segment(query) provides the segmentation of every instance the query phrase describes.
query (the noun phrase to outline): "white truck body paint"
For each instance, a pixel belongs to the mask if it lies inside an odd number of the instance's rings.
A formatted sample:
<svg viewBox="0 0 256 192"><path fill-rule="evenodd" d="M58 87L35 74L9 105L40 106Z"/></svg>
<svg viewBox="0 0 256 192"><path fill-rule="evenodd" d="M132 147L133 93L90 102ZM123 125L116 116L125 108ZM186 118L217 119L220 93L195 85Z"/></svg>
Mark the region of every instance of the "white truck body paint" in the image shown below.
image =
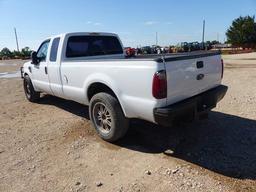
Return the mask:
<svg viewBox="0 0 256 192"><path fill-rule="evenodd" d="M68 33L49 38L50 42L45 62L40 62L37 66L28 62L24 64L24 73L29 76L36 91L45 92L60 97L78 102L86 105L90 104L87 96L88 88L94 83L102 83L109 87L116 95L120 103L124 113L127 118L137 118L146 120L155 123L153 111L155 107L163 107L177 102L201 93L209 89L217 86L221 84L221 60L220 55L207 56L190 59L175 60L169 61L162 61L150 58L141 58L129 59L123 54L69 58L66 57L67 42L69 37L74 36L89 36L93 33ZM166 70L168 87L167 98L161 99L154 98L152 94L152 83L154 74L161 70ZM50 53L53 40L59 36L60 40L57 54L57 58L55 62L49 61ZM97 33L97 35L117 37L121 44L121 42L116 34L108 33ZM204 61L204 68L198 69L195 64L199 61ZM205 78L201 81L196 80L196 76L201 73L205 74ZM46 66L48 74L45 73Z"/></svg>

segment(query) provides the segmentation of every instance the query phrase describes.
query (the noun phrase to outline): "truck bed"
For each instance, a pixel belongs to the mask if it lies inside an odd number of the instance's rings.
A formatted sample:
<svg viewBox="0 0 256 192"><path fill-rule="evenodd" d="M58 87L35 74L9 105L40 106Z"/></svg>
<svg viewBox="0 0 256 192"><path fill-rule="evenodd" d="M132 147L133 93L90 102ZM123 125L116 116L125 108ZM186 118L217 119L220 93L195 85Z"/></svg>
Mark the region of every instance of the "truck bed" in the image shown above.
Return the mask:
<svg viewBox="0 0 256 192"><path fill-rule="evenodd" d="M108 56L100 58L71 58L67 60L70 61L81 61L79 62L86 61L92 61L99 62L103 61L106 62L127 60L132 61L155 61L160 63L164 62L184 60L200 58L217 55L220 55L220 51L193 51L195 52L178 53L158 54L145 54L137 55L134 57L123 57L123 55L115 56Z"/></svg>
<svg viewBox="0 0 256 192"><path fill-rule="evenodd" d="M146 54L138 55L135 57L131 58L127 58L127 59L136 60L154 60L159 62L163 62L163 58L166 62L171 61L184 60L189 59L193 59L198 58L212 56L221 54L220 53L220 51L197 51L193 52L179 53L159 54Z"/></svg>

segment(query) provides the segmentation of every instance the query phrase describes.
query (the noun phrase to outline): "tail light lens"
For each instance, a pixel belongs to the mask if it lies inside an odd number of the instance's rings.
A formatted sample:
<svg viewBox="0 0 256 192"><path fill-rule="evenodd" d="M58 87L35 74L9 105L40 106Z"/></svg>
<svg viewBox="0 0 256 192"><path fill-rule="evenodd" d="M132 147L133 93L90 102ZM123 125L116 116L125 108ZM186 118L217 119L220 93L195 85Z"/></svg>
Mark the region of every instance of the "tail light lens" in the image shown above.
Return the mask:
<svg viewBox="0 0 256 192"><path fill-rule="evenodd" d="M224 62L222 58L221 60L221 78L223 78L224 68Z"/></svg>
<svg viewBox="0 0 256 192"><path fill-rule="evenodd" d="M156 72L154 75L153 80L152 91L153 97L155 97L157 99L162 99L167 97L167 86L166 71L164 70L163 70Z"/></svg>

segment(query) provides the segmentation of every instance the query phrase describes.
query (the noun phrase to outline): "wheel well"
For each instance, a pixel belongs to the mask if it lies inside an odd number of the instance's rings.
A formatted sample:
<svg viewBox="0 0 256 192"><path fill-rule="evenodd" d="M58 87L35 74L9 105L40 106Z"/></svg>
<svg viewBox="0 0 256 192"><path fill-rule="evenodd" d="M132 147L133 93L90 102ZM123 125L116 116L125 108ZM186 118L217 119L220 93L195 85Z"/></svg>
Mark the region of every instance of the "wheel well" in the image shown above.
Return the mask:
<svg viewBox="0 0 256 192"><path fill-rule="evenodd" d="M111 88L110 88L106 85L102 83L94 83L88 88L87 95L89 102L93 96L98 93L103 92L107 93L111 95L116 98L117 98L117 97L114 92L113 92Z"/></svg>

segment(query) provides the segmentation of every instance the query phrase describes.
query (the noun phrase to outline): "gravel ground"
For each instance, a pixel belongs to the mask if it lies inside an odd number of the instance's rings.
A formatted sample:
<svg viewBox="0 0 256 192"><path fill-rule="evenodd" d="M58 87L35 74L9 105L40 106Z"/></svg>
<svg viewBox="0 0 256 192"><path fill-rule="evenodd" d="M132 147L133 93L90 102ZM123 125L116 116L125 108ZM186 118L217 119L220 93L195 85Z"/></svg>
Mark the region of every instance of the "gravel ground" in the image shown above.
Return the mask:
<svg viewBox="0 0 256 192"><path fill-rule="evenodd" d="M219 104L217 108L210 113L208 119L186 124L180 124L170 128L164 128L142 121L135 121L131 123L131 127L126 137L116 144L110 144L100 140L90 126L87 107L73 102L45 95L38 104L29 103L25 98L22 87L22 81L18 78L0 78L0 171L0 191L8 192L19 191L103 191L142 191L200 191L224 191L228 192L249 191L256 191L256 73L256 53L236 56L223 56L227 64L223 81L229 88L227 95ZM3 65L4 61L0 61L0 73L16 71L24 61L8 61L8 64L18 64L9 66Z"/></svg>

